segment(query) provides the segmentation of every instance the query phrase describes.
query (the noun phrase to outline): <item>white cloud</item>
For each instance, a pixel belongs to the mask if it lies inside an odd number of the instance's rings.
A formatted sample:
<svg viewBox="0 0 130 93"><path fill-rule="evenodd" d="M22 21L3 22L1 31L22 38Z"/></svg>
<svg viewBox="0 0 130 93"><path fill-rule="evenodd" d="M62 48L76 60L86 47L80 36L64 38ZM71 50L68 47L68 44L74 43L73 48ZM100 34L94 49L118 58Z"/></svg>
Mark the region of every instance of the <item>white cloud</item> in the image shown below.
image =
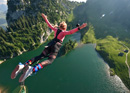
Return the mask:
<svg viewBox="0 0 130 93"><path fill-rule="evenodd" d="M88 0L70 0L68 1L73 1L82 2L86 2Z"/></svg>
<svg viewBox="0 0 130 93"><path fill-rule="evenodd" d="M0 4L7 4L7 0L0 0Z"/></svg>

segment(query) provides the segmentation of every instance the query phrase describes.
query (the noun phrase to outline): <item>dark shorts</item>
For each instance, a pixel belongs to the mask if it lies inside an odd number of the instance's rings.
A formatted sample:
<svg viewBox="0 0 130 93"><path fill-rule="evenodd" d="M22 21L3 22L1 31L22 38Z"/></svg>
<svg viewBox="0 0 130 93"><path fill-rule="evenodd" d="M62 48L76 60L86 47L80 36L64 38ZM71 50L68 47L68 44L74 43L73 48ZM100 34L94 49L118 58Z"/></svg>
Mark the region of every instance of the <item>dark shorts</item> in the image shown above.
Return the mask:
<svg viewBox="0 0 130 93"><path fill-rule="evenodd" d="M44 49L42 53L38 56L35 57L29 60L33 61L32 62L32 64L38 61L39 60L44 59L42 58L48 57L48 60L46 60L47 64L51 64L53 62L57 55L62 45L61 43L57 42L57 43L48 47Z"/></svg>
<svg viewBox="0 0 130 93"><path fill-rule="evenodd" d="M56 57L62 45L61 43L57 42L57 43L48 47L44 49L42 53L46 56L50 55L48 56L52 55L55 55Z"/></svg>

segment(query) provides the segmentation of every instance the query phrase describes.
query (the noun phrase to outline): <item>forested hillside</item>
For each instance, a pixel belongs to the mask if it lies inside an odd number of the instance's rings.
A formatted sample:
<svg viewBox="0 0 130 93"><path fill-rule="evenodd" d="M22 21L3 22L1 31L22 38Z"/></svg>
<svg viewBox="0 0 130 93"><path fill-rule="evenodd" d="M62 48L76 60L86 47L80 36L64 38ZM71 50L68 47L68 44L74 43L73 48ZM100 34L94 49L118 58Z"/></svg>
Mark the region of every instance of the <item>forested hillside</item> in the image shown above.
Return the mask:
<svg viewBox="0 0 130 93"><path fill-rule="evenodd" d="M6 17L8 24L7 31L3 30L5 29L0 28L0 59L4 59L11 58L18 55L22 54L23 52L31 50L36 48L47 39L48 36L50 35L51 31L47 26L45 22L41 16L41 13L45 13L47 15L50 22L56 24L61 21L64 20L66 21L67 18L73 9L74 8L79 5L79 3L71 2L67 0L8 0L8 6L7 19Z"/></svg>
<svg viewBox="0 0 130 93"><path fill-rule="evenodd" d="M75 18L74 22L77 23L83 23L84 21L88 21L86 22L91 24L88 25L88 27L86 30L80 31L82 36L81 39L83 43L96 43L96 50L109 65L111 69L112 73L114 73L119 76L129 90L130 88L130 76L129 78L130 69L128 64L130 64L130 56L129 52L130 44L130 15L130 1L128 0L88 0L87 3L77 7L74 11Z"/></svg>
<svg viewBox="0 0 130 93"><path fill-rule="evenodd" d="M76 8L74 12L74 14L77 19L81 18L83 19L77 20L77 22L82 23L85 19L88 23L89 21L95 28L95 32L96 38L103 38L107 36L107 35L111 35L115 37L119 37L120 40L124 40L128 42L130 42L130 15L130 1L128 0L99 0L101 1L95 0L88 0L87 3L83 4L83 5Z"/></svg>

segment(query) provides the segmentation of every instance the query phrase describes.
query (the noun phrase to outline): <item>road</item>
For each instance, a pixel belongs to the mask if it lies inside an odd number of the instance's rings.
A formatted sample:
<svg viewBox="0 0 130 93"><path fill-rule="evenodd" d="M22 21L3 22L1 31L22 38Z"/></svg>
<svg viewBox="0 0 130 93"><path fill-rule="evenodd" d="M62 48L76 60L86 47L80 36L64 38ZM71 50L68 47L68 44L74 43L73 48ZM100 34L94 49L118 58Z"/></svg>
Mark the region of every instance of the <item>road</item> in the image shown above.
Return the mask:
<svg viewBox="0 0 130 93"><path fill-rule="evenodd" d="M130 53L129 49L130 50L126 45L121 42L120 42L122 45L128 49L128 53L126 53L126 58L125 62L128 68L129 77L130 79L130 67L129 67L127 59L128 59L128 54Z"/></svg>

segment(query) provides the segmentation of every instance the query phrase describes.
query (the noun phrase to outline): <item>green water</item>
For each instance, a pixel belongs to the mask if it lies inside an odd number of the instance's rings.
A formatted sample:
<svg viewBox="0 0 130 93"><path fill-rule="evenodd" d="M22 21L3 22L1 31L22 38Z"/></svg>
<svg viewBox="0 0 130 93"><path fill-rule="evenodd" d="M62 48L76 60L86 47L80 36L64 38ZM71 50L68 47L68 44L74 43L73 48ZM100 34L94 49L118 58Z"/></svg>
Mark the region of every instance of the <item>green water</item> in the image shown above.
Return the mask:
<svg viewBox="0 0 130 93"><path fill-rule="evenodd" d="M37 74L26 79L25 84L27 88L28 93L127 93L128 91L127 89L121 81L117 76L111 77L108 72L108 66L98 54L94 49L94 45L90 44L86 45L80 45L74 50L73 50L65 56L59 57L55 60L53 64L46 67L38 72ZM8 93L11 93L17 90L19 86L18 80L20 76L20 74L16 79L12 80L11 81L10 76L12 71L18 63L19 62L23 62L23 63L27 60L35 56L40 54L44 47L44 45L41 45L37 50L31 51L9 60L4 63L0 65L0 90L3 90Z"/></svg>

